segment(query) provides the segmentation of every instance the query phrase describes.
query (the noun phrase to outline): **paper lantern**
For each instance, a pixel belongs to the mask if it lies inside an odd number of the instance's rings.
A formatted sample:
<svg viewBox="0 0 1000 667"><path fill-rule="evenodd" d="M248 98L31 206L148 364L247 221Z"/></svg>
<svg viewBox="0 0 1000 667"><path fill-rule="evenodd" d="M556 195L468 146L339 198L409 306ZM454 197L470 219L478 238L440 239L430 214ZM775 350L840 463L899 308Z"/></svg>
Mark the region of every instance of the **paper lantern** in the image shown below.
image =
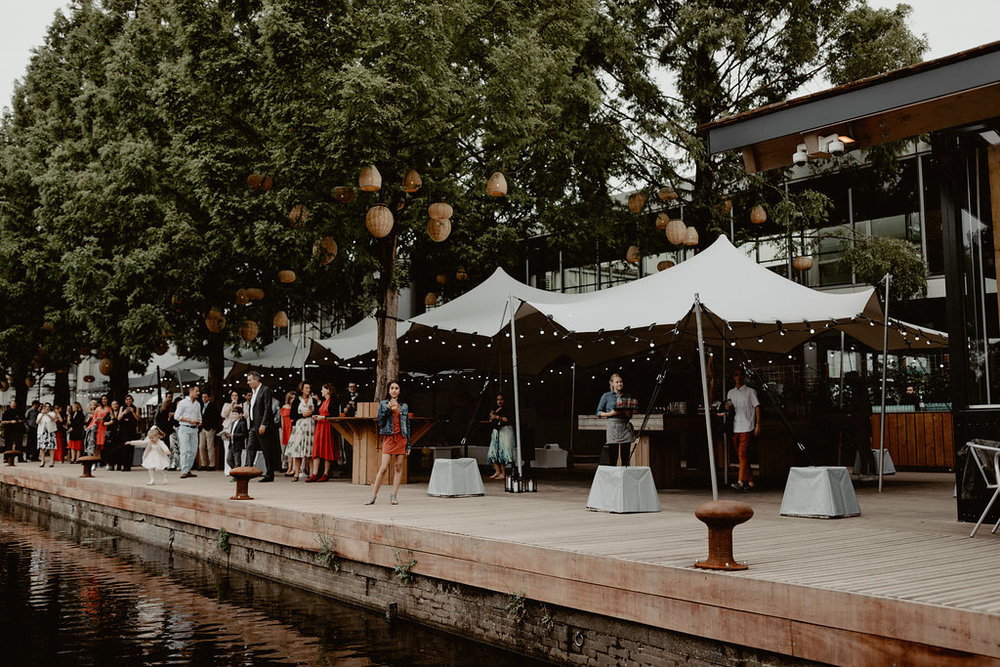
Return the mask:
<svg viewBox="0 0 1000 667"><path fill-rule="evenodd" d="M239 329L239 335L245 342L249 342L255 339L259 332L259 326L255 321L249 320L245 320L241 325Z"/></svg>
<svg viewBox="0 0 1000 667"><path fill-rule="evenodd" d="M294 271L290 270L282 270L278 272L278 277L279 281L286 284L294 282L296 279L296 275Z"/></svg>
<svg viewBox="0 0 1000 667"><path fill-rule="evenodd" d="M224 316L216 308L212 308L205 317L205 323L208 330L213 333L217 333L223 329L226 321Z"/></svg>
<svg viewBox="0 0 1000 667"><path fill-rule="evenodd" d="M468 279L468 275L467 271L463 268L459 268L456 273L456 280L463 281Z"/></svg>
<svg viewBox="0 0 1000 667"><path fill-rule="evenodd" d="M657 271L662 271L666 270L675 266L675 262L668 260L664 260L657 263Z"/></svg>
<svg viewBox="0 0 1000 667"><path fill-rule="evenodd" d="M312 251L314 257L318 258L321 264L325 265L331 262L336 256L338 251L338 247L335 240L330 235L319 239L315 242Z"/></svg>
<svg viewBox="0 0 1000 667"><path fill-rule="evenodd" d="M750 217L751 224L763 224L767 219L767 215L763 206L759 204L751 208Z"/></svg>
<svg viewBox="0 0 1000 667"><path fill-rule="evenodd" d="M26 386L26 387L31 388L34 384L34 380L31 376L27 376L24 381Z"/></svg>
<svg viewBox="0 0 1000 667"><path fill-rule="evenodd" d="M359 178L359 187L362 191L373 192L380 190L382 182L382 176L374 165L369 165L362 168Z"/></svg>
<svg viewBox="0 0 1000 667"><path fill-rule="evenodd" d="M47 321L45 321L42 326L42 329L47 332L50 332L54 330L54 326L51 322Z"/></svg>
<svg viewBox="0 0 1000 667"><path fill-rule="evenodd" d="M448 204L444 202L438 202L429 206L428 213L430 218L436 220L443 220L450 219L453 214L453 208Z"/></svg>
<svg viewBox="0 0 1000 667"><path fill-rule="evenodd" d="M633 192L628 199L628 209L634 214L640 213L646 202L646 196L640 192Z"/></svg>
<svg viewBox="0 0 1000 667"><path fill-rule="evenodd" d="M722 206L723 215L728 215L732 208L732 200L727 198L723 201Z"/></svg>
<svg viewBox="0 0 1000 667"><path fill-rule="evenodd" d="M83 381L86 383L92 383L94 382L96 378L92 375L88 375L83 376Z"/></svg>
<svg viewBox="0 0 1000 667"><path fill-rule="evenodd" d="M679 219L672 219L668 224L665 231L668 241L675 245L679 245L683 243L686 237L687 232L687 228L684 222Z"/></svg>
<svg viewBox="0 0 1000 667"><path fill-rule="evenodd" d="M657 216L655 221L655 225L658 230L666 230L667 226L670 221L669 215L665 212L660 212Z"/></svg>
<svg viewBox="0 0 1000 667"><path fill-rule="evenodd" d="M106 376L110 376L113 370L114 366L113 361L109 358L105 358L101 360L98 369L100 373Z"/></svg>
<svg viewBox="0 0 1000 667"><path fill-rule="evenodd" d="M275 315L273 319L273 325L278 328L287 328L289 325L289 319L286 312L280 309Z"/></svg>
<svg viewBox="0 0 1000 667"><path fill-rule="evenodd" d="M447 282L447 275L442 273L443 274L437 274L436 278L436 282L441 285L445 285Z"/></svg>
<svg viewBox="0 0 1000 667"><path fill-rule="evenodd" d="M409 193L414 193L418 191L422 185L422 180L418 172L414 169L410 169L404 176L402 180L402 190Z"/></svg>
<svg viewBox="0 0 1000 667"><path fill-rule="evenodd" d="M678 198L677 194L673 187L666 186L659 189L657 193L657 197L662 201L670 201L674 200Z"/></svg>
<svg viewBox="0 0 1000 667"><path fill-rule="evenodd" d="M425 297L424 304L429 307L436 306L437 304L437 298L438 298L436 294L432 292L428 292Z"/></svg>
<svg viewBox="0 0 1000 667"><path fill-rule="evenodd" d="M685 238L683 242L685 246L697 246L699 242L699 236L697 231L695 227L692 226L687 228Z"/></svg>
<svg viewBox="0 0 1000 667"><path fill-rule="evenodd" d="M803 256L805 255L792 258L792 265L795 270L802 271L808 271L814 266L814 262L811 256Z"/></svg>
<svg viewBox="0 0 1000 667"><path fill-rule="evenodd" d="M156 343L154 347L154 352L159 355L164 355L169 349L168 342L164 339L162 339Z"/></svg>
<svg viewBox="0 0 1000 667"><path fill-rule="evenodd" d="M290 210L289 219L293 228L296 228L305 223L309 216L309 211L307 207L301 204L297 204Z"/></svg>
<svg viewBox="0 0 1000 667"><path fill-rule="evenodd" d="M333 188L332 193L333 197L342 203L348 204L354 201L356 194L353 188L349 186L338 186Z"/></svg>
<svg viewBox="0 0 1000 667"><path fill-rule="evenodd" d="M642 256L640 252L638 247L633 245L628 248L626 254L626 261L633 264L638 263Z"/></svg>
<svg viewBox="0 0 1000 667"><path fill-rule="evenodd" d="M247 290L243 288L239 288L236 293L236 303L239 305L244 305L248 303L250 299L247 293Z"/></svg>
<svg viewBox="0 0 1000 667"><path fill-rule="evenodd" d="M270 190L273 184L272 178L265 174L250 174L247 179L248 186L255 192L266 192Z"/></svg>
<svg viewBox="0 0 1000 667"><path fill-rule="evenodd" d="M264 297L264 291L260 288L247 288L246 291L249 300L254 301L262 300Z"/></svg>
<svg viewBox="0 0 1000 667"><path fill-rule="evenodd" d="M382 204L377 204L369 209L365 218L365 223L368 230L375 238L382 238L388 235L392 229L394 221L392 213L386 205Z"/></svg>
<svg viewBox="0 0 1000 667"><path fill-rule="evenodd" d="M508 188L504 174L498 171L493 173L488 180L486 187L487 194L496 197L501 197L506 196Z"/></svg>
<svg viewBox="0 0 1000 667"><path fill-rule="evenodd" d="M436 242L442 242L447 239L450 234L451 228L451 223L449 219L438 220L432 219L427 222L427 232L430 238Z"/></svg>

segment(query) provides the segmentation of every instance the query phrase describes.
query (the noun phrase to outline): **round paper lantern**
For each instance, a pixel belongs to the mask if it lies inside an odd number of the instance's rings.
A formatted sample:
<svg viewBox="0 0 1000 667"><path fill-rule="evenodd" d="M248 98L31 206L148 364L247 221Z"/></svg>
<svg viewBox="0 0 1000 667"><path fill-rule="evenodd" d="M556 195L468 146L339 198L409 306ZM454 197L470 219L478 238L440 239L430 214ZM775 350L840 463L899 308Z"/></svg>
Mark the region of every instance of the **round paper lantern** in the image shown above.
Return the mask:
<svg viewBox="0 0 1000 667"><path fill-rule="evenodd" d="M289 325L289 319L286 312L280 309L275 315L273 319L273 325L278 328L287 328Z"/></svg>
<svg viewBox="0 0 1000 667"><path fill-rule="evenodd" d="M183 297L174 294L171 298L171 304L174 309L179 311L183 303Z"/></svg>
<svg viewBox="0 0 1000 667"><path fill-rule="evenodd" d="M674 200L678 198L677 194L673 187L666 186L659 189L657 193L657 197L662 201L670 201Z"/></svg>
<svg viewBox="0 0 1000 667"><path fill-rule="evenodd" d="M751 224L763 224L767 219L767 215L763 206L759 204L751 208L750 217Z"/></svg>
<svg viewBox="0 0 1000 667"><path fill-rule="evenodd" d="M338 186L333 188L332 193L333 197L342 203L348 204L354 201L356 194L353 188L349 186Z"/></svg>
<svg viewBox="0 0 1000 667"><path fill-rule="evenodd" d="M657 263L657 271L663 271L673 267L676 264L670 260L664 260Z"/></svg>
<svg viewBox="0 0 1000 667"><path fill-rule="evenodd" d="M26 386L26 387L31 388L34 384L34 380L31 376L27 376L24 381Z"/></svg>
<svg viewBox="0 0 1000 667"><path fill-rule="evenodd" d="M724 215L728 215L732 208L732 200L727 198L723 201L722 206L722 210Z"/></svg>
<svg viewBox="0 0 1000 667"><path fill-rule="evenodd" d="M51 322L47 321L45 321L42 326L42 329L47 332L49 332L53 331L54 327L54 326Z"/></svg>
<svg viewBox="0 0 1000 667"><path fill-rule="evenodd" d="M217 333L223 329L225 325L225 318L220 311L213 307L205 317L205 323L208 330L213 333Z"/></svg>
<svg viewBox="0 0 1000 667"><path fill-rule="evenodd" d="M88 375L83 376L83 381L86 383L92 383L94 382L96 378L92 375Z"/></svg>
<svg viewBox="0 0 1000 667"><path fill-rule="evenodd" d="M451 228L451 223L449 219L438 220L432 219L427 222L427 232L430 238L436 242L442 242L447 239L450 234Z"/></svg>
<svg viewBox="0 0 1000 667"><path fill-rule="evenodd" d="M154 352L159 355L164 355L169 350L169 346L166 340L162 339L158 341L154 347Z"/></svg>
<svg viewBox="0 0 1000 667"><path fill-rule="evenodd" d="M422 185L422 180L418 172L414 169L410 169L404 176L402 180L402 190L409 193L414 193L418 191Z"/></svg>
<svg viewBox="0 0 1000 667"><path fill-rule="evenodd" d="M686 237L687 232L687 228L684 222L679 219L672 219L668 224L666 228L666 235L669 242L675 245L679 245L683 243Z"/></svg>
<svg viewBox="0 0 1000 667"><path fill-rule="evenodd" d="M335 240L330 235L316 240L313 247L313 256L318 258L321 264L325 265L331 262L336 256L338 251L338 247Z"/></svg>
<svg viewBox="0 0 1000 667"><path fill-rule="evenodd" d="M436 294L432 292L428 292L425 297L424 304L429 307L436 306L437 304L437 298L438 298Z"/></svg>
<svg viewBox="0 0 1000 667"><path fill-rule="evenodd" d="M98 369L100 373L106 376L110 376L112 372L114 367L113 362L110 358L105 358L101 360Z"/></svg>
<svg viewBox="0 0 1000 667"><path fill-rule="evenodd" d="M305 223L309 216L309 211L307 207L301 204L296 204L291 210L289 216L290 221L293 228L296 228Z"/></svg>
<svg viewBox="0 0 1000 667"><path fill-rule="evenodd" d="M687 228L685 238L683 243L687 246L697 246L699 242L699 236L697 231L695 227L692 226Z"/></svg>
<svg viewBox="0 0 1000 667"><path fill-rule="evenodd" d="M640 252L638 247L633 245L629 247L626 253L626 261L633 264L638 263L642 256Z"/></svg>
<svg viewBox="0 0 1000 667"><path fill-rule="evenodd" d="M441 273L443 274L437 274L436 278L436 282L441 285L445 285L447 281L447 277L446 274Z"/></svg>
<svg viewBox="0 0 1000 667"><path fill-rule="evenodd" d="M795 270L802 271L808 271L813 267L814 263L812 257L803 255L792 258L792 265Z"/></svg>
<svg viewBox="0 0 1000 667"><path fill-rule="evenodd" d="M453 209L449 204L442 202L438 202L429 206L428 213L430 218L436 220L443 220L450 219L453 214Z"/></svg>
<svg viewBox="0 0 1000 667"><path fill-rule="evenodd" d="M487 194L496 197L501 197L506 196L508 188L505 176L499 171L493 173L488 180L486 187Z"/></svg>
<svg viewBox="0 0 1000 667"><path fill-rule="evenodd" d="M365 223L368 230L375 238L382 238L388 235L392 229L394 221L392 213L386 205L382 204L377 204L369 209L365 218Z"/></svg>
<svg viewBox="0 0 1000 667"><path fill-rule="evenodd" d="M262 300L264 297L264 291L260 288L247 288L246 291L249 300L254 301Z"/></svg>
<svg viewBox="0 0 1000 667"><path fill-rule="evenodd" d="M468 279L468 275L467 271L463 268L459 268L456 273L456 280L463 281Z"/></svg>
<svg viewBox="0 0 1000 667"><path fill-rule="evenodd" d="M250 299L247 293L247 290L243 288L239 288L236 293L236 303L239 305L244 305L248 303Z"/></svg>
<svg viewBox="0 0 1000 667"><path fill-rule="evenodd" d="M655 225L657 229L662 230L666 230L667 226L670 221L669 215L665 212L660 212L657 216L655 221Z"/></svg>
<svg viewBox="0 0 1000 667"><path fill-rule="evenodd" d="M250 174L247 179L248 186L255 192L266 192L270 190L273 184L272 178L265 174Z"/></svg>
<svg viewBox="0 0 1000 667"><path fill-rule="evenodd" d="M282 270L278 272L278 278L280 282L288 284L294 282L296 279L296 275L294 271L290 270Z"/></svg>
<svg viewBox="0 0 1000 667"><path fill-rule="evenodd" d="M359 178L359 187L362 191L373 192L380 190L382 182L382 176L374 165L369 165L362 168Z"/></svg>
<svg viewBox="0 0 1000 667"><path fill-rule="evenodd" d="M628 209L634 214L640 213L646 202L646 196L640 192L633 192L628 199Z"/></svg>
<svg viewBox="0 0 1000 667"><path fill-rule="evenodd" d="M245 320L241 325L239 329L239 335L245 342L249 342L255 339L259 332L259 326L255 321L249 320Z"/></svg>

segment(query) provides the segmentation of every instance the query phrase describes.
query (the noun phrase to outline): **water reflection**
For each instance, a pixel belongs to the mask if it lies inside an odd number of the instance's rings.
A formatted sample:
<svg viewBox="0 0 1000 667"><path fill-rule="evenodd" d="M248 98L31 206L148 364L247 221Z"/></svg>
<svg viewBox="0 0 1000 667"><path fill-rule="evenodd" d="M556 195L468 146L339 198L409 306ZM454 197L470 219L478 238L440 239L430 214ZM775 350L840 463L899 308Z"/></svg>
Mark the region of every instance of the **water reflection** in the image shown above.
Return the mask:
<svg viewBox="0 0 1000 667"><path fill-rule="evenodd" d="M510 665L541 664L510 653L400 621L387 622L378 614L153 547L100 533L64 520L12 506L0 510L0 641L5 665L335 665Z"/></svg>

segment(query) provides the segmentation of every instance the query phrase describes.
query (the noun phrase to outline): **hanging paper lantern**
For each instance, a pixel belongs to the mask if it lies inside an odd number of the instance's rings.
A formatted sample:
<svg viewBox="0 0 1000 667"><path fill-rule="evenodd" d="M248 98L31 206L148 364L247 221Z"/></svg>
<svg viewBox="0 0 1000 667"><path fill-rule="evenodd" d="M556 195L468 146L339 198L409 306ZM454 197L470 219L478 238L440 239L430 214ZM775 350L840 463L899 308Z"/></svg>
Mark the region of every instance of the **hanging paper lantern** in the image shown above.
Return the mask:
<svg viewBox="0 0 1000 667"><path fill-rule="evenodd" d="M447 239L450 234L451 228L451 221L447 219L438 220L432 219L427 222L427 232L430 238L436 242L442 242Z"/></svg>
<svg viewBox="0 0 1000 667"><path fill-rule="evenodd" d="M264 296L264 291L260 288L247 288L246 291L249 300L254 301L262 300Z"/></svg>
<svg viewBox="0 0 1000 667"><path fill-rule="evenodd" d="M418 172L414 169L410 169L404 176L402 180L402 190L408 193L414 193L418 191L422 185L422 180Z"/></svg>
<svg viewBox="0 0 1000 667"><path fill-rule="evenodd" d="M428 213L430 218L436 220L443 220L450 219L453 214L453 208L448 204L444 202L438 202L429 206Z"/></svg>
<svg viewBox="0 0 1000 667"><path fill-rule="evenodd" d="M245 342L249 342L255 339L259 332L259 326L255 321L249 320L245 320L241 325L239 329L239 335Z"/></svg>
<svg viewBox="0 0 1000 667"><path fill-rule="evenodd" d="M626 261L633 264L638 263L642 256L640 252L638 247L633 245L629 247L626 253Z"/></svg>
<svg viewBox="0 0 1000 667"><path fill-rule="evenodd" d="M646 198L644 194L640 192L633 192L628 199L628 209L634 214L640 213L646 202Z"/></svg>
<svg viewBox="0 0 1000 667"><path fill-rule="evenodd" d="M655 222L656 229L661 230L666 230L667 226L670 221L669 215L665 212L660 212L657 216Z"/></svg>
<svg viewBox="0 0 1000 667"><path fill-rule="evenodd" d="M205 317L205 323L208 330L213 333L217 333L223 329L226 321L225 318L220 311L213 307Z"/></svg>
<svg viewBox="0 0 1000 667"><path fill-rule="evenodd" d="M759 204L751 208L750 217L751 224L763 224L767 219L767 215L763 206Z"/></svg>
<svg viewBox="0 0 1000 667"><path fill-rule="evenodd" d="M26 386L26 387L31 388L34 384L34 380L31 376L27 376L24 381Z"/></svg>
<svg viewBox="0 0 1000 667"><path fill-rule="evenodd" d="M812 257L803 255L803 256L794 257L792 261L792 265L795 270L802 271L808 271L813 267L814 263Z"/></svg>
<svg viewBox="0 0 1000 667"><path fill-rule="evenodd" d="M683 220L677 219L672 219L668 224L666 228L666 236L669 242L675 245L679 245L683 243L687 234L687 228Z"/></svg>
<svg viewBox="0 0 1000 667"><path fill-rule="evenodd" d="M273 319L273 325L278 328L287 328L289 325L289 319L286 312L280 309L275 315Z"/></svg>
<svg viewBox="0 0 1000 667"><path fill-rule="evenodd" d="M459 268L456 273L456 280L463 281L468 279L468 275L467 271L463 268Z"/></svg>
<svg viewBox="0 0 1000 667"><path fill-rule="evenodd" d="M51 322L47 321L45 321L42 326L42 329L47 332L50 332L54 330L54 326Z"/></svg>
<svg viewBox="0 0 1000 667"><path fill-rule="evenodd" d="M699 242L699 236L697 231L695 227L692 226L687 228L685 237L684 241L684 245L689 246L697 246Z"/></svg>
<svg viewBox="0 0 1000 667"><path fill-rule="evenodd" d="M445 285L447 282L447 278L446 274L441 273L443 274L437 274L436 278L436 282L441 285Z"/></svg>
<svg viewBox="0 0 1000 667"><path fill-rule="evenodd" d="M110 376L112 372L114 367L113 362L110 358L103 358L99 365L98 369L100 373L106 376Z"/></svg>
<svg viewBox="0 0 1000 667"><path fill-rule="evenodd" d="M248 186L255 192L266 192L270 190L273 184L271 177L265 174L250 174L247 179Z"/></svg>
<svg viewBox="0 0 1000 667"><path fill-rule="evenodd" d="M662 201L670 201L674 200L678 198L677 194L673 187L666 186L659 189L657 193L657 197Z"/></svg>
<svg viewBox="0 0 1000 667"><path fill-rule="evenodd" d="M382 204L377 204L369 209L366 215L365 223L368 230L375 238L382 238L388 235L392 229L394 222L392 213L386 205Z"/></svg>
<svg viewBox="0 0 1000 667"><path fill-rule="evenodd" d="M247 290L243 288L239 288L236 293L236 301L237 305L244 305L248 303L250 299L247 293Z"/></svg>
<svg viewBox="0 0 1000 667"><path fill-rule="evenodd" d="M496 197L501 197L506 196L508 188L505 176L499 171L493 173L488 180L486 187L487 194Z"/></svg>
<svg viewBox="0 0 1000 667"><path fill-rule="evenodd" d="M436 294L432 292L428 292L425 297L424 304L428 307L432 307L437 305L437 300L438 298Z"/></svg>
<svg viewBox="0 0 1000 667"><path fill-rule="evenodd" d="M154 352L159 355L164 355L169 349L169 343L164 339L159 340L154 347Z"/></svg>
<svg viewBox="0 0 1000 667"><path fill-rule="evenodd" d="M675 262L668 260L664 260L657 263L657 271L662 271L666 270L675 266Z"/></svg>
<svg viewBox="0 0 1000 667"><path fill-rule="evenodd" d="M93 375L89 375L89 374L84 376L83 381L86 383L93 383L96 379Z"/></svg>
<svg viewBox="0 0 1000 667"><path fill-rule="evenodd" d="M294 282L296 279L296 275L294 271L290 270L282 270L278 272L278 278L280 282L288 284Z"/></svg>
<svg viewBox="0 0 1000 667"><path fill-rule="evenodd" d="M312 252L314 257L318 258L321 264L325 265L331 262L337 256L338 248L336 241L330 235L316 240L313 247Z"/></svg>
<svg viewBox="0 0 1000 667"><path fill-rule="evenodd" d="M382 176L374 165L369 165L362 168L359 178L359 187L362 191L373 192L380 190L382 182Z"/></svg>
<svg viewBox="0 0 1000 667"><path fill-rule="evenodd" d="M309 216L309 210L305 205L297 204L290 210L289 219L293 228L296 228L305 223Z"/></svg>
<svg viewBox="0 0 1000 667"><path fill-rule="evenodd" d="M333 188L332 193L333 197L342 203L348 204L354 201L356 194L353 188L349 186L338 186Z"/></svg>

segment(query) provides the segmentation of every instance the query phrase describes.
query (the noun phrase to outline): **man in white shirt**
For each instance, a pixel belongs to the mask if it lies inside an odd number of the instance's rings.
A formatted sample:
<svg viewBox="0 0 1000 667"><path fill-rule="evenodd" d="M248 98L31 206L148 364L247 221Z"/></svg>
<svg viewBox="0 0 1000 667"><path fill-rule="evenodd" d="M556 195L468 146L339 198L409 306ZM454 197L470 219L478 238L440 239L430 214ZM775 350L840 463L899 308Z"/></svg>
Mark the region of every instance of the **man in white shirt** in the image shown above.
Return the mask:
<svg viewBox="0 0 1000 667"><path fill-rule="evenodd" d="M188 478L197 476L191 470L194 463L198 447L198 430L201 423L202 407L199 397L200 391L199 386L191 386L189 390L188 397L179 401L173 418L180 424L177 431L180 449L180 456L181 478Z"/></svg>
<svg viewBox="0 0 1000 667"><path fill-rule="evenodd" d="M754 488L748 456L748 450L752 435L756 436L760 435L760 405L756 390L744 384L745 378L742 369L738 368L732 373L735 387L727 393L727 406L734 410L733 433L733 443L738 455L739 465L739 475L737 483L732 484L733 489L746 493Z"/></svg>

